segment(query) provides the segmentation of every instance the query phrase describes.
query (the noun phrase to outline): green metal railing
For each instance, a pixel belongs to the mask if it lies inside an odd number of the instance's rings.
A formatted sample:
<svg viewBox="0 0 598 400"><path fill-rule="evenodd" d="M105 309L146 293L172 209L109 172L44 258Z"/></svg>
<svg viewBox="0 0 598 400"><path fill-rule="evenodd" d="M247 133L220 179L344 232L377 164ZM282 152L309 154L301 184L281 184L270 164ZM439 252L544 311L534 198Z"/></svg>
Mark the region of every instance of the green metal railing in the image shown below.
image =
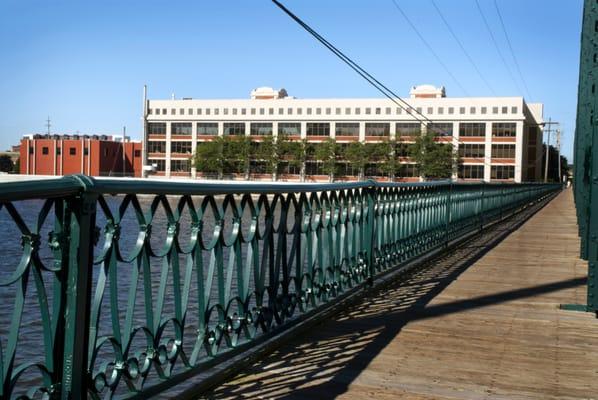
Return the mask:
<svg viewBox="0 0 598 400"><path fill-rule="evenodd" d="M449 182L402 184L368 182L333 184L206 184L121 180L96 180L82 175L44 181L3 184L0 193L0 226L12 225L23 239L17 257L7 256L3 263L11 266L0 286L0 295L5 308L11 307L8 318L0 319L0 354L1 398L59 397L63 398L142 397L153 395L246 350L342 298L366 287L373 279L435 249L442 248L557 192L561 185L525 184L458 184ZM6 237L0 247L7 248L15 239Z"/></svg>
<svg viewBox="0 0 598 400"><path fill-rule="evenodd" d="M581 258L588 260L587 304L579 305L567 305L563 308L587 311L598 312L598 140L598 133L596 129L598 110L596 87L598 74L598 5L596 1L584 0L584 7L581 40L580 73L578 91L578 100L574 152L574 191L580 238L581 238Z"/></svg>

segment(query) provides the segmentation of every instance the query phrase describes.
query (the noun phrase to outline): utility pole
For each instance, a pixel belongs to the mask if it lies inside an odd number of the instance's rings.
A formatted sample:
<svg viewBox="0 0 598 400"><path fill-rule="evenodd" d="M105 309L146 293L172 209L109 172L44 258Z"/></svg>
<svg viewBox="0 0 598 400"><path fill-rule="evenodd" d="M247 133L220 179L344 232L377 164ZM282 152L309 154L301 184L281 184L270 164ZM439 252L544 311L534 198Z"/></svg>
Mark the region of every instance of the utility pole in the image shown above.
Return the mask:
<svg viewBox="0 0 598 400"><path fill-rule="evenodd" d="M123 177L126 176L126 156L125 152L126 146L125 147L126 133L126 126L123 126L122 148L122 157L123 166L122 170L123 174Z"/></svg>
<svg viewBox="0 0 598 400"><path fill-rule="evenodd" d="M560 128L557 128L556 131L557 148L558 164L558 173L559 183L562 183L561 159L560 153L561 147L561 132Z"/></svg>
<svg viewBox="0 0 598 400"><path fill-rule="evenodd" d="M548 179L549 154L550 140L550 135L552 131L551 126L561 124L558 122L552 122L550 117L548 123L544 123L544 125L548 127L547 132L548 135L546 144L545 157L545 168L544 179L544 183L546 183Z"/></svg>
<svg viewBox="0 0 598 400"><path fill-rule="evenodd" d="M50 135L51 121L49 116L48 115L45 126L47 129L47 134Z"/></svg>

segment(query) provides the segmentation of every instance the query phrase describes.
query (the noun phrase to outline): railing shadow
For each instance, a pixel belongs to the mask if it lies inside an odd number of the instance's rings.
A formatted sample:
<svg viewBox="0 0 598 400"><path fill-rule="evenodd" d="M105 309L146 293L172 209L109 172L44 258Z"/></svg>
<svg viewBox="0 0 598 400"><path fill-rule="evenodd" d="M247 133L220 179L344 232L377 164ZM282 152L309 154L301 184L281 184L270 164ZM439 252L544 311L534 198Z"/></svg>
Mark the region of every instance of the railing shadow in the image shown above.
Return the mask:
<svg viewBox="0 0 598 400"><path fill-rule="evenodd" d="M426 307L428 303L468 268L510 233L519 227L530 214L525 217L508 221L486 232L467 244L423 267L401 282L373 293L357 305L342 313L332 321L313 328L308 337L298 337L254 366L237 376L234 382L227 383L208 394L207 398L262 398L303 399L333 398L346 392L349 386L379 353L394 339L408 322L420 319L431 318L574 287L585 283L585 278L579 278L498 293Z"/></svg>

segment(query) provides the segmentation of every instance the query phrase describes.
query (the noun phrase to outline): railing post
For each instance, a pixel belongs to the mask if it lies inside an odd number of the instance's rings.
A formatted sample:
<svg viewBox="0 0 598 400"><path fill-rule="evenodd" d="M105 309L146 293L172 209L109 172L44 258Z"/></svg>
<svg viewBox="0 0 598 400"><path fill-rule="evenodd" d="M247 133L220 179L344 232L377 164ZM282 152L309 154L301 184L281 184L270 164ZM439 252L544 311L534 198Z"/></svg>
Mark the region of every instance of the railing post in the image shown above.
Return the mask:
<svg viewBox="0 0 598 400"><path fill-rule="evenodd" d="M67 275L66 296L64 353L63 360L63 372L61 388L61 399L86 399L88 385L90 381L88 366L90 307L94 243L97 195L84 192L80 196L68 200L66 206L70 209L69 236L69 258Z"/></svg>
<svg viewBox="0 0 598 400"><path fill-rule="evenodd" d="M482 231L484 222L484 204L485 186L485 182L482 182L481 194L480 205L480 225L479 230Z"/></svg>
<svg viewBox="0 0 598 400"><path fill-rule="evenodd" d="M376 185L373 180L366 189L367 193L367 206L368 210L366 235L368 258L367 260L368 264L368 283L373 285L373 279L375 275L374 260L375 235L376 231L375 222L376 192Z"/></svg>
<svg viewBox="0 0 598 400"><path fill-rule="evenodd" d="M446 217L445 226L445 247L448 247L449 241L449 232L451 216L451 209L452 211L451 204L451 196L452 192L453 184L451 181L449 184L447 196L446 207L446 214L445 219Z"/></svg>

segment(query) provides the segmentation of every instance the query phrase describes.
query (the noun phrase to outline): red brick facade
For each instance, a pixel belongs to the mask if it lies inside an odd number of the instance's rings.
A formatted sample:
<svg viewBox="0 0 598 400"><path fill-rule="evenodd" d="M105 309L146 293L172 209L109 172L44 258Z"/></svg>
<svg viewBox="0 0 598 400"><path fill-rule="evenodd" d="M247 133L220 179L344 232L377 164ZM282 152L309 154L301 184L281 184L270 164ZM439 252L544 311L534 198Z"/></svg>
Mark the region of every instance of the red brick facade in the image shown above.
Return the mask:
<svg viewBox="0 0 598 400"><path fill-rule="evenodd" d="M123 142L82 137L78 138L55 136L51 137L43 136L38 138L25 138L21 140L20 153L20 173L31 175L56 175L83 174L93 176L128 176L141 177L142 163L142 142Z"/></svg>

